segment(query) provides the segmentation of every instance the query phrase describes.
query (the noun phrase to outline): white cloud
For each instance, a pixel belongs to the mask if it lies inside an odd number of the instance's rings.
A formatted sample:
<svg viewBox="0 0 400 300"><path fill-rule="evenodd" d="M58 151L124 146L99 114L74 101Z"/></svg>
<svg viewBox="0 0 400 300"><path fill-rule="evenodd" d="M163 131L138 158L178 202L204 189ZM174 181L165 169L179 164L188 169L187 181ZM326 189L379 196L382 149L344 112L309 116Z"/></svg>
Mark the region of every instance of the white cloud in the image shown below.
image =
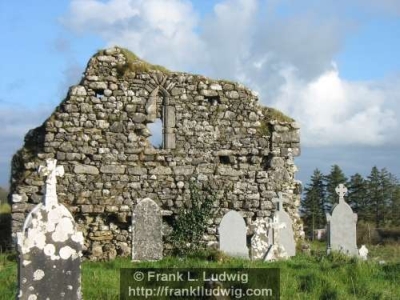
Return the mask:
<svg viewBox="0 0 400 300"><path fill-rule="evenodd" d="M133 7L130 0L113 0L106 3L94 0L72 0L70 6L70 14L66 17L62 21L76 31L82 33L89 31L96 33L109 30L110 27L117 26L122 22L138 15L139 15L139 11ZM73 16L73 19L69 18Z"/></svg>
<svg viewBox="0 0 400 300"><path fill-rule="evenodd" d="M400 133L398 116L400 112L395 103L400 98L399 89L393 88L399 85L400 80L396 80L391 84L380 82L354 82L343 80L332 61L343 47L346 34L354 29L353 24L343 17L345 11L355 6L340 1L340 8L333 10L333 3L326 6L310 1L298 6L297 13L277 14L276 9L281 3L292 4L293 0L269 2L257 0L221 0L214 6L214 10L200 20L191 3L186 0L112 0L105 2L90 0L72 0L68 14L64 19L64 24L76 31L93 33L103 38L109 46L115 44L127 47L142 57L153 63L161 64L174 70L190 71L218 78L238 80L261 93L261 103L279 108L302 123L302 143L306 146L351 145L380 145L391 142ZM383 6L392 5L393 1L385 0ZM375 4L374 0L368 0L370 5Z"/></svg>
<svg viewBox="0 0 400 300"><path fill-rule="evenodd" d="M103 38L109 46L117 45L129 48L141 57L157 64L161 63L165 66L174 69L183 69L195 62L201 61L203 50L202 44L195 32L198 20L190 2L185 0L111 0L105 3L93 0L72 0L68 14L61 20L65 25L79 33L93 33Z"/></svg>
<svg viewBox="0 0 400 300"><path fill-rule="evenodd" d="M5 104L7 105L0 105L0 141L1 139L0 148L0 171L0 186L6 186L9 179L11 158L16 151L23 146L24 137L28 131L41 125L55 107L49 107L49 105L40 105L37 109L21 108Z"/></svg>
<svg viewBox="0 0 400 300"><path fill-rule="evenodd" d="M286 83L281 88L273 103L274 106L288 113L300 122L302 126L303 140L304 146L349 145L367 145L374 146L393 142L393 131L398 133L400 128L397 118L400 110L390 106L391 98L395 90L388 90L378 85L366 82L351 82L341 79L337 68L324 73L314 81L304 82L297 78L294 70L286 70L283 75L286 79Z"/></svg>
<svg viewBox="0 0 400 300"><path fill-rule="evenodd" d="M232 78L240 74L243 64L251 54L251 48L254 41L254 34L256 22L254 17L257 13L258 4L258 0L226 0L215 5L213 14L205 18L201 23L202 32L199 37L206 46L207 64L208 67L206 71L211 73L215 76L220 77L228 76Z"/></svg>

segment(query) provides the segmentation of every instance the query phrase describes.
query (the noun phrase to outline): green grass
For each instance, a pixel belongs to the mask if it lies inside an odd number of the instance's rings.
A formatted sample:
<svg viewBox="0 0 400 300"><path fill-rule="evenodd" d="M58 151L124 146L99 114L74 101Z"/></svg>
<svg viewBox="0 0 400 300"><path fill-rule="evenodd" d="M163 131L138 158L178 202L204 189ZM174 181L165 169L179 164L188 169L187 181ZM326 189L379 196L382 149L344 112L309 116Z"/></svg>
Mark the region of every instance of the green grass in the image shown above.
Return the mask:
<svg viewBox="0 0 400 300"><path fill-rule="evenodd" d="M268 122L275 121L286 123L291 123L295 121L295 120L286 115L280 111L276 109L268 107L264 107L263 110L264 117L265 118L261 119L261 124L259 128L258 129L259 133L264 136L269 136L271 133L271 126Z"/></svg>
<svg viewBox="0 0 400 300"><path fill-rule="evenodd" d="M7 190L1 187L0 188L0 204L1 202L5 203L7 202L7 198L8 192Z"/></svg>
<svg viewBox="0 0 400 300"><path fill-rule="evenodd" d="M263 111L264 117L264 121L267 122L275 120L281 122L286 122L290 123L295 121L291 118L280 111L276 109L268 107L265 107Z"/></svg>
<svg viewBox="0 0 400 300"><path fill-rule="evenodd" d="M10 214L11 212L11 206L7 203L1 203L0 201L0 214Z"/></svg>
<svg viewBox="0 0 400 300"><path fill-rule="evenodd" d="M400 259L399 252L400 245L394 245L382 247L369 246L371 259L366 262L336 254L325 256L324 243L313 243L311 256L301 254L287 261L272 262L268 263L228 258L216 252L199 252L187 258L173 258L169 257L157 262L148 262L134 263L124 257L108 262L83 262L82 271L82 283L84 299L119 299L119 269L128 267L139 268L153 267L198 268L210 267L221 268L234 268L267 267L280 269L280 281L281 299L400 299ZM15 255L9 254L0 254L0 299L13 299L16 287L16 279L17 273L15 259ZM379 264L375 258L387 261L385 264Z"/></svg>
<svg viewBox="0 0 400 300"><path fill-rule="evenodd" d="M15 254L11 253L4 253L0 255L0 299L2 300L15 299L16 292L17 286L17 271L16 258Z"/></svg>

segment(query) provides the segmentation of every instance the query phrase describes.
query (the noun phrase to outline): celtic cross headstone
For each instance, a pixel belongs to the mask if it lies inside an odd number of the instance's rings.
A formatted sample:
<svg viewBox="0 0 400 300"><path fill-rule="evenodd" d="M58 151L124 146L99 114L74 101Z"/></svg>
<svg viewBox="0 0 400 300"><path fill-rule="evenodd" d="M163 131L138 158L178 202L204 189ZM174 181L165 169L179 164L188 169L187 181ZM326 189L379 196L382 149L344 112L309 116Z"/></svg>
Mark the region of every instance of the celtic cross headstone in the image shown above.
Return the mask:
<svg viewBox="0 0 400 300"><path fill-rule="evenodd" d="M358 251L356 243L356 230L357 214L353 213L352 209L345 201L344 197L347 193L347 188L343 184L339 184L335 190L339 198L339 203L334 206L331 214L327 213L328 231L328 247L327 251L329 254L332 250L342 252L342 253L355 256L358 255Z"/></svg>
<svg viewBox="0 0 400 300"><path fill-rule="evenodd" d="M56 160L48 158L46 166L39 167L38 173L46 177L45 193L43 197L43 203L38 204L28 215L23 226L22 232L17 233L17 245L19 257L18 299L30 300L49 299L70 299L74 300L81 299L81 281L80 260L83 243L83 234L77 231L75 222L71 214L65 206L58 203L56 190L57 176L63 176L64 170L62 166L56 166Z"/></svg>

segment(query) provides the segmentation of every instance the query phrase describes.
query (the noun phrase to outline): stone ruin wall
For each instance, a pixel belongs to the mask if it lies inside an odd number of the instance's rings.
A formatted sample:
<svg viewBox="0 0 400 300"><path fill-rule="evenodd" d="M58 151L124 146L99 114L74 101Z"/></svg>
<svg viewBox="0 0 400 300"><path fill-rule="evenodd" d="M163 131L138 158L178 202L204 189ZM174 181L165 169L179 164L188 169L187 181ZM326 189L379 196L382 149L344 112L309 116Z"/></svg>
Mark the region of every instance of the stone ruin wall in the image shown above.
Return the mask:
<svg viewBox="0 0 400 300"><path fill-rule="evenodd" d="M223 215L230 209L238 210L243 214L248 225L257 218L269 216L275 207L272 201L281 190L287 200L286 209L294 220L294 231L298 238L302 232L302 224L298 212L300 201L300 183L293 178L296 168L289 152L298 157L300 152L298 124L289 120L281 121L271 119L272 110L259 105L257 94L237 83L213 80L197 75L159 70L148 64L140 61L130 61L124 49L112 48L100 52L91 58L80 84L70 88L67 96L42 126L30 131L25 138L25 145L13 158L11 180L10 200L12 204L12 234L21 230L26 214L41 200L44 189L44 180L35 172L40 164L45 165L45 158L57 158L58 164L64 166L65 174L63 178L59 178L57 187L59 201L69 208L84 235L84 254L92 259L113 259L116 255L127 256L131 251L131 211L138 201L149 196L163 209L164 235L171 233L171 221L180 209L190 202L189 181L195 179L200 188L208 184L216 191L215 216L209 223L208 233L204 237L204 243L211 245L218 241L217 228ZM147 124L158 118L163 120L163 146L159 149L152 146L148 139L150 134ZM171 245L165 244L166 252Z"/></svg>

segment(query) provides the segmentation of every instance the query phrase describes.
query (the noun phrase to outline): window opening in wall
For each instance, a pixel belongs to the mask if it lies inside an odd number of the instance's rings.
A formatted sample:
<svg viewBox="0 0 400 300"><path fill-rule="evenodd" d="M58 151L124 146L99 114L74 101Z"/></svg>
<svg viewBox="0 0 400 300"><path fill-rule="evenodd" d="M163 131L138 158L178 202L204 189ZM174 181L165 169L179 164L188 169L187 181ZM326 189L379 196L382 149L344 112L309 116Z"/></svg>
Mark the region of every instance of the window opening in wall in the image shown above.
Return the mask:
<svg viewBox="0 0 400 300"><path fill-rule="evenodd" d="M152 123L148 123L148 128L151 134L151 137L150 135L149 140L153 147L158 149L162 149L163 147L163 123L161 119L159 118L158 118Z"/></svg>
<svg viewBox="0 0 400 300"><path fill-rule="evenodd" d="M229 156L227 156L221 155L220 157L219 155L219 160L221 164L230 164L230 160Z"/></svg>
<svg viewBox="0 0 400 300"><path fill-rule="evenodd" d="M100 89L101 90L95 90L95 92L96 98L101 99L104 97L104 90Z"/></svg>
<svg viewBox="0 0 400 300"><path fill-rule="evenodd" d="M263 156L262 160L261 165L263 168L263 170L268 170L270 166L271 157L269 156Z"/></svg>
<svg viewBox="0 0 400 300"><path fill-rule="evenodd" d="M214 106L220 104L221 104L220 96L205 96L205 100L210 104Z"/></svg>

